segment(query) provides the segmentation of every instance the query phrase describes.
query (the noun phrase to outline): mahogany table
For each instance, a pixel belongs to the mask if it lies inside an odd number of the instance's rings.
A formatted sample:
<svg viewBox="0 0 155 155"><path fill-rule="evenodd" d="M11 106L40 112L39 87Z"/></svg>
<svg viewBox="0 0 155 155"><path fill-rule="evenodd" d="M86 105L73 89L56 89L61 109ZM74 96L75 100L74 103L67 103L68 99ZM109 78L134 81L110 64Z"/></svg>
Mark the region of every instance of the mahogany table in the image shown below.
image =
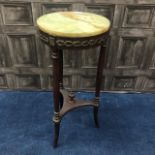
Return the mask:
<svg viewBox="0 0 155 155"><path fill-rule="evenodd" d="M57 12L42 16L37 20L37 24L39 28L40 35L40 39L45 43L51 47L51 56L53 63L53 86L54 108L54 114L53 118L54 126L54 139L53 146L56 147L58 142L60 123L64 115L70 111L76 108L86 106L93 106L94 112L94 120L97 128L98 126L99 128L98 117L99 98L102 78L102 71L105 65L105 58L106 44L109 32L110 23L109 20L102 16L90 13L78 12ZM86 49L90 48L100 46L100 51L98 63L97 67L96 82L95 96L93 100L88 101L75 99L75 95L74 95L73 91L67 91L63 86L63 50L66 49ZM94 53L95 55L95 50Z"/></svg>

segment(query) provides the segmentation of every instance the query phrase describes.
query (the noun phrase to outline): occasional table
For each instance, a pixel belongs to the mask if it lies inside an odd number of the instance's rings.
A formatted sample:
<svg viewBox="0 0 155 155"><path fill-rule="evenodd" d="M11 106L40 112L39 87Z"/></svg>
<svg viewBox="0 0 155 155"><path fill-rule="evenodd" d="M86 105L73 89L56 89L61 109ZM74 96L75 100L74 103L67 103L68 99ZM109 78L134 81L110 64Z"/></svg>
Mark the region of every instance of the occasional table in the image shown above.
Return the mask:
<svg viewBox="0 0 155 155"><path fill-rule="evenodd" d="M60 124L61 120L65 114L74 109L79 107L88 106L93 106L94 112L94 120L97 128L98 126L99 128L98 117L99 98L102 78L102 71L105 65L105 58L106 44L109 32L110 25L110 21L106 17L98 15L93 13L83 12L77 12L69 11L67 12L56 12L47 14L42 16L37 19L37 23L39 30L40 35L40 39L45 43L51 47L51 56L53 63L53 86L54 108L54 114L53 118L54 126L54 139L53 146L56 147L58 143ZM90 48L100 46L100 51L98 63L97 67L95 95L94 99L89 101L76 99L73 91L67 91L63 86L63 50L66 49L86 49ZM94 55L96 54L94 50Z"/></svg>

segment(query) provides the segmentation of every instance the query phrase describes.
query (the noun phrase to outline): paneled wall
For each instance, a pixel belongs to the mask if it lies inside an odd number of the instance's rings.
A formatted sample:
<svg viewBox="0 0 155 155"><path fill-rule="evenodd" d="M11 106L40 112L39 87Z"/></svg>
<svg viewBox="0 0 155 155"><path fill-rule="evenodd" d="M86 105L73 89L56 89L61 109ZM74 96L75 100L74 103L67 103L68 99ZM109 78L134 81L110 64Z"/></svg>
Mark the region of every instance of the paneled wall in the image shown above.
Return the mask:
<svg viewBox="0 0 155 155"><path fill-rule="evenodd" d="M107 64L103 74L103 78L105 77L104 87L105 90L138 91L155 91L155 0L87 0L83 1L75 0L16 0L0 0L0 89L31 89L35 90L39 89L48 90L52 88L52 63L49 56L50 51L49 47L43 44L40 40L37 32L36 19L43 14L51 12L72 10L93 12L107 17L111 20L112 25L108 42L107 55ZM95 85L96 66L99 48L89 49L91 50L79 51L64 51L64 83L67 88L93 90Z"/></svg>

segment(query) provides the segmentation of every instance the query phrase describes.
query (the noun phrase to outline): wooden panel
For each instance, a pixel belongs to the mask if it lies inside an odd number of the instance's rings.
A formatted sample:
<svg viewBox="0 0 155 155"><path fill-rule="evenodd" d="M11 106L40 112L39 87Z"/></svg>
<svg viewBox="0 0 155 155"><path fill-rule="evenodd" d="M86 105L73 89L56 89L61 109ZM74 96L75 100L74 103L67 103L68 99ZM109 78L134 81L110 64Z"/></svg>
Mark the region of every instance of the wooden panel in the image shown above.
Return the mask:
<svg viewBox="0 0 155 155"><path fill-rule="evenodd" d="M32 25L33 21L32 17L32 12L30 3L28 4L23 4L15 3L13 4L6 4L2 5L2 10L3 20L5 25Z"/></svg>
<svg viewBox="0 0 155 155"><path fill-rule="evenodd" d="M154 51L151 62L150 67L155 69L155 51Z"/></svg>
<svg viewBox="0 0 155 155"><path fill-rule="evenodd" d="M65 75L64 74L63 83L64 87L66 88L70 88L71 86L71 81L72 83L71 78L71 76ZM49 89L53 88L52 80L53 80L52 76L48 76L48 87Z"/></svg>
<svg viewBox="0 0 155 155"><path fill-rule="evenodd" d="M152 21L152 27L155 27L155 8L154 11Z"/></svg>
<svg viewBox="0 0 155 155"><path fill-rule="evenodd" d="M95 1L86 0L84 3L78 0L68 0L70 1L56 0L53 1L49 0L25 0L18 0L18 2L14 0L2 0L0 3L0 77L0 88L17 89L44 89L48 90L52 88L52 63L50 56L51 49L41 42L37 31L36 20L40 15L51 12L72 10L79 11L88 11L103 15L109 18L112 22L111 27L109 43L107 45L107 64L103 74L103 80L105 76L105 81L101 87L106 90L145 91L155 91L154 81L155 59L155 30L154 32L155 24L155 3L153 0L149 1L145 0L125 0L127 1L119 0L118 1L112 0L107 1L105 0L93 0ZM95 84L95 78L97 61L99 52L99 47L87 50L78 50L64 51L64 85L69 88L80 89L94 90Z"/></svg>
<svg viewBox="0 0 155 155"><path fill-rule="evenodd" d="M8 43L10 50L10 54L11 54L14 65L15 66L37 66L37 56L35 44L35 37L32 35L8 35Z"/></svg>
<svg viewBox="0 0 155 155"><path fill-rule="evenodd" d="M42 53L43 51L44 65L46 67L52 67L52 63L51 56L50 57L51 50L49 46L45 45L42 46L44 47Z"/></svg>
<svg viewBox="0 0 155 155"><path fill-rule="evenodd" d="M5 46L4 41L1 35L0 36L0 67L6 67L6 54L4 50L5 50L4 44Z"/></svg>
<svg viewBox="0 0 155 155"><path fill-rule="evenodd" d="M37 89L41 88L40 80L40 76L38 75L16 75L17 87L17 88L21 88L24 89L22 88L27 89Z"/></svg>
<svg viewBox="0 0 155 155"><path fill-rule="evenodd" d="M102 5L103 4L98 5L90 4L91 5L86 5L86 11L96 13L107 17L108 18L112 21L113 20L114 6L115 5L104 5L106 4Z"/></svg>
<svg viewBox="0 0 155 155"><path fill-rule="evenodd" d="M125 13L123 22L123 26L126 27L149 27L150 25L151 16L153 12L153 7L149 6L128 6L127 8L126 6Z"/></svg>
<svg viewBox="0 0 155 155"><path fill-rule="evenodd" d="M0 88L7 88L8 87L7 84L6 76L1 74L0 75Z"/></svg>
<svg viewBox="0 0 155 155"><path fill-rule="evenodd" d="M96 82L95 81L95 76L89 76L91 75L88 76L84 75L86 76L81 76L80 83L80 89L83 89L94 90Z"/></svg>
<svg viewBox="0 0 155 155"><path fill-rule="evenodd" d="M100 48L93 48L88 51L88 50L83 51L82 54L82 68L94 68L95 67L96 68L98 60L99 52Z"/></svg>
<svg viewBox="0 0 155 155"><path fill-rule="evenodd" d="M75 54L73 53L72 52L72 51L64 50L63 53L63 59L64 67L72 67L72 54ZM73 51L73 52L74 52L75 51Z"/></svg>
<svg viewBox="0 0 155 155"><path fill-rule="evenodd" d="M146 50L144 58L142 65L143 68L147 69L151 69L152 71L153 67L155 70L155 46L154 41L155 43L155 37L150 37L147 39L146 46Z"/></svg>
<svg viewBox="0 0 155 155"><path fill-rule="evenodd" d="M42 4L42 10L43 14L50 13L50 12L63 11L67 11L71 10L71 4L67 3L56 4L44 3L46 4Z"/></svg>
<svg viewBox="0 0 155 155"><path fill-rule="evenodd" d="M139 68L141 63L142 57L144 53L145 43L145 38L141 38L127 37L122 37L120 40L118 53L116 66L119 67L132 67Z"/></svg>
<svg viewBox="0 0 155 155"><path fill-rule="evenodd" d="M112 89L117 90L133 90L135 86L136 78L134 77L125 77L119 76L121 77L117 76L113 78Z"/></svg>
<svg viewBox="0 0 155 155"><path fill-rule="evenodd" d="M155 78L147 78L144 84L143 90L144 88L144 90L153 91L155 90Z"/></svg>

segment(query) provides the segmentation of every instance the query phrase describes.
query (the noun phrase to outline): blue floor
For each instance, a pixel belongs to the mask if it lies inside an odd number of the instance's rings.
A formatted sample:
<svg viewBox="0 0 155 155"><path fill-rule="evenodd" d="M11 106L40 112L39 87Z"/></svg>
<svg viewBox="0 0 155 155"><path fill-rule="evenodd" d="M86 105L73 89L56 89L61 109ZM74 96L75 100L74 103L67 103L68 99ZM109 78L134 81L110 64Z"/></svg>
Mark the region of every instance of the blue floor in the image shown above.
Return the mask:
<svg viewBox="0 0 155 155"><path fill-rule="evenodd" d="M59 147L54 150L51 146L53 135L53 124L51 124L51 120L53 109L51 92L0 92L0 155L155 155L155 94L125 94L105 93L101 95L101 101L99 114L100 128L96 130L93 120L92 107L78 109L66 115L62 121L59 143ZM94 93L77 93L77 96L81 98L92 98Z"/></svg>

